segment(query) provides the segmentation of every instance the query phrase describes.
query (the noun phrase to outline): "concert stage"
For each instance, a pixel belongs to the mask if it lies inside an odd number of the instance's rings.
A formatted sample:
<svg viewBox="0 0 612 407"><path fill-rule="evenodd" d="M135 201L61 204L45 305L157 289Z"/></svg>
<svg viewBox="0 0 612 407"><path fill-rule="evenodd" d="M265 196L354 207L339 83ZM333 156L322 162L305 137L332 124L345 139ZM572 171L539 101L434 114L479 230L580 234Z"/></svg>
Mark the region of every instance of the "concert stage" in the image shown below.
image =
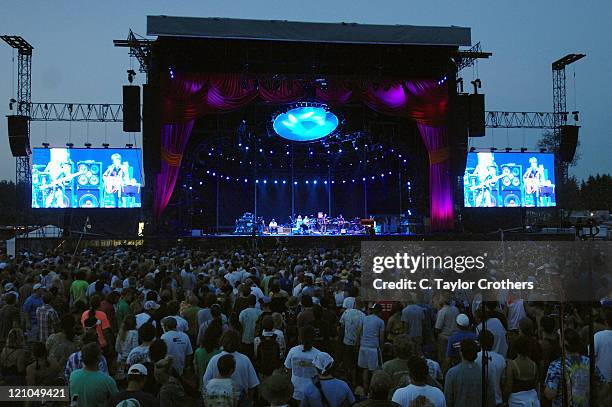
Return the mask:
<svg viewBox="0 0 612 407"><path fill-rule="evenodd" d="M455 229L453 178L463 171L461 160L466 141L457 140L451 123L456 95L456 73L462 57L458 47L471 45L470 28L366 25L148 16L148 34L158 36L151 47L149 82L142 109L146 112L160 112L160 156L155 155L155 135L150 138L145 117L144 156L147 189L152 190L152 212L145 230L148 235L161 233L188 236L192 230L204 230L228 239L227 231L261 235L277 227L287 239L307 240L306 234L319 237L360 238L372 235L370 228L387 237L405 236L411 233L409 223L428 224L428 233Z"/></svg>

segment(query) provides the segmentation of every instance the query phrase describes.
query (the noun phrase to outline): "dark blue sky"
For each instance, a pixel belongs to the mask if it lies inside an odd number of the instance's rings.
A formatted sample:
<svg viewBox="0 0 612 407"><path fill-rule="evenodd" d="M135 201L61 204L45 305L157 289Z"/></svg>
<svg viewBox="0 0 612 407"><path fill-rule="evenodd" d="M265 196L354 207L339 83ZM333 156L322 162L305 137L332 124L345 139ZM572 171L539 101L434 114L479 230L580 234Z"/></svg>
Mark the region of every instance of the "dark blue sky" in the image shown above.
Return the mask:
<svg viewBox="0 0 612 407"><path fill-rule="evenodd" d="M32 101L66 102L121 103L121 87L126 81L125 71L131 66L126 50L113 47L112 40L125 37L129 28L140 34L146 34L146 15L208 16L306 21L458 26L472 27L472 42L480 41L485 49L494 53L492 58L462 72L467 82L478 76L483 82L487 110L532 111L552 111L552 89L551 62L567 53L582 52L588 57L568 69L568 110L581 110L581 160L572 172L580 178L599 172L612 172L612 35L609 28L612 17L612 2L608 0L571 1L567 0L459 1L312 0L307 2L298 0L166 1L161 0L84 2L58 0L42 1L22 0L3 3L0 15L0 31L4 34L19 34L35 46L32 71ZM38 146L46 140L55 145L63 145L69 140L80 146L88 139L99 146L105 139L115 147L134 141L121 131L121 124L32 124L32 145ZM488 129L486 137L475 142L475 147L533 147L542 131ZM0 46L0 114L8 114L8 100L14 95L12 50L2 42ZM0 179L14 179L14 162L8 146L5 118L0 121ZM144 79L142 74L137 76L138 84Z"/></svg>

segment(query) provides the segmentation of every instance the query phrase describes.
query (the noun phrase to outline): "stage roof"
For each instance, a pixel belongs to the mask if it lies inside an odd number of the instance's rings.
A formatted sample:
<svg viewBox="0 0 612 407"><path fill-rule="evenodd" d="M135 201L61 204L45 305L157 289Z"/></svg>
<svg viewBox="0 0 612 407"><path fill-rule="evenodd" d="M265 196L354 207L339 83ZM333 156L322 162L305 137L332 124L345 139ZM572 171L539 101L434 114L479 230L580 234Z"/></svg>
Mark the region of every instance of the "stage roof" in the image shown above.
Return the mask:
<svg viewBox="0 0 612 407"><path fill-rule="evenodd" d="M204 18L161 16L147 16L147 34L162 37L186 37L195 38L253 40L329 43L370 44L382 44L459 47L471 45L471 30L467 27L443 27L400 25L382 25L347 23L323 23L222 18Z"/></svg>

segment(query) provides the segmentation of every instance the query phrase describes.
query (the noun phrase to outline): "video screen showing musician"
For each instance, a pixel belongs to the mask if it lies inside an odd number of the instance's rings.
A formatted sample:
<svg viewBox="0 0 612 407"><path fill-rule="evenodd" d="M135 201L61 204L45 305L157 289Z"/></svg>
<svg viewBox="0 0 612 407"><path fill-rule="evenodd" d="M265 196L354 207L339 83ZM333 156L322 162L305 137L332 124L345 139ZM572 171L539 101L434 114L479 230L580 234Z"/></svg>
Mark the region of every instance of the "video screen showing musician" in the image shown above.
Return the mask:
<svg viewBox="0 0 612 407"><path fill-rule="evenodd" d="M71 206L70 199L65 195L66 184L72 180L77 174L73 174L72 168L73 164L70 158L70 153L68 149L60 148L50 149L50 159L42 174L49 175L46 178L40 177L43 183L38 187L43 193L44 201L44 208L65 208Z"/></svg>
<svg viewBox="0 0 612 407"><path fill-rule="evenodd" d="M122 187L127 183L129 176L127 169L127 163L122 163L122 159L120 154L114 152L111 156L112 162L103 173L102 177L104 184L104 193L107 198L112 196L112 207L117 208L122 204ZM105 201L109 202L106 198Z"/></svg>
<svg viewBox="0 0 612 407"><path fill-rule="evenodd" d="M531 198L535 207L540 206L540 187L544 185L545 181L544 168L538 165L538 161L536 157L532 157L529 159L530 167L523 173L523 181L525 189L525 195L526 199Z"/></svg>
<svg viewBox="0 0 612 407"><path fill-rule="evenodd" d="M498 167L494 160L494 153L480 152L477 155L478 163L472 175L476 177L477 183L469 188L475 196L474 202L476 207L495 207L497 203L493 193L493 188L501 176L498 173Z"/></svg>

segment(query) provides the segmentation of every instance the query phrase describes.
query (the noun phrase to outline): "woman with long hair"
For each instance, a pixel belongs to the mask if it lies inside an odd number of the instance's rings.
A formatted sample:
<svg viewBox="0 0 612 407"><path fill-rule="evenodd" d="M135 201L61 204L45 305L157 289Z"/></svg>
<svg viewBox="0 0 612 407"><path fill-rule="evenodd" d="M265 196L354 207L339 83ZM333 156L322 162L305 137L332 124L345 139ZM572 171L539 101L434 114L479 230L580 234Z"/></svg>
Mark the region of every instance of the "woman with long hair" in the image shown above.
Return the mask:
<svg viewBox="0 0 612 407"><path fill-rule="evenodd" d="M59 366L65 366L69 356L80 348L80 338L75 335L75 323L74 318L70 315L65 315L61 320L61 331L50 335L46 342L46 347L48 352L49 358L57 362Z"/></svg>
<svg viewBox="0 0 612 407"><path fill-rule="evenodd" d="M115 344L115 349L117 356L117 380L123 380L125 377L127 359L129 354L134 348L138 346L138 332L136 329L136 320L134 315L128 314L124 319L119 330Z"/></svg>
<svg viewBox="0 0 612 407"><path fill-rule="evenodd" d="M507 397L508 407L514 407L529 406L536 407L540 406L536 389L538 388L538 365L529 357L530 351L530 343L528 338L524 336L519 336L514 343L514 348L517 354L517 358L508 360L506 366L506 379L504 389Z"/></svg>
<svg viewBox="0 0 612 407"><path fill-rule="evenodd" d="M35 360L26 368L26 384L29 386L48 386L57 385L61 369L57 361L49 357L47 350L44 344L39 342L34 342L32 348L32 353Z"/></svg>
<svg viewBox="0 0 612 407"><path fill-rule="evenodd" d="M210 359L221 351L219 343L219 340L223 333L222 325L220 320L213 320L208 326L199 342L199 347L195 352L193 362L195 371L199 381L198 389L202 389L202 380Z"/></svg>
<svg viewBox="0 0 612 407"><path fill-rule="evenodd" d="M27 354L24 348L25 342L24 332L19 328L14 328L9 331L5 346L0 354L0 375L3 377L5 385L21 385L25 384L25 374L27 359Z"/></svg>

